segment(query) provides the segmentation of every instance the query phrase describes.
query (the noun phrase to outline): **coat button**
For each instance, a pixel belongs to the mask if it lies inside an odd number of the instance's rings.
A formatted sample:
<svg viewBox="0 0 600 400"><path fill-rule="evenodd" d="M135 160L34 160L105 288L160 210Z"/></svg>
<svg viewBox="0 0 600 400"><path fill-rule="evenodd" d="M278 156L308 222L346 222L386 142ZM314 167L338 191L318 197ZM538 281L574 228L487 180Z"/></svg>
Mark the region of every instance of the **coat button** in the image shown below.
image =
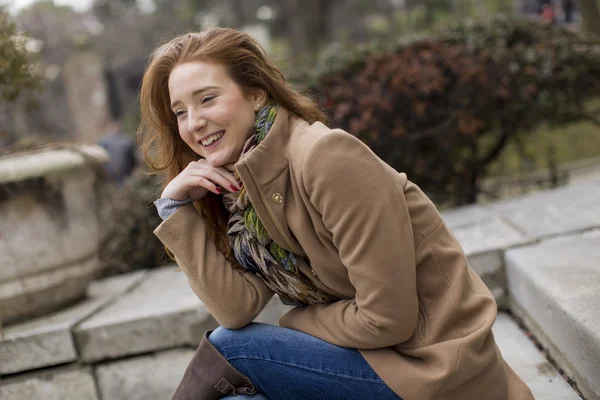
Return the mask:
<svg viewBox="0 0 600 400"><path fill-rule="evenodd" d="M283 201L283 196L280 194L278 193L274 193L272 197L272 201L276 204L281 204Z"/></svg>

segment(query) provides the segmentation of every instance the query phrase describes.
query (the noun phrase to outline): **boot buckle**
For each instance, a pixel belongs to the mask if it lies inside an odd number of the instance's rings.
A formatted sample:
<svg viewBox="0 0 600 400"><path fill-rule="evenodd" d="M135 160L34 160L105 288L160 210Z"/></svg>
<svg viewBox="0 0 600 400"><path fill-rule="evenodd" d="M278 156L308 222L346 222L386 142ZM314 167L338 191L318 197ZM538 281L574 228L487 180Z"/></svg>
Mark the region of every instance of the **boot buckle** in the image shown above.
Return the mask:
<svg viewBox="0 0 600 400"><path fill-rule="evenodd" d="M221 378L218 383L213 387L224 395L234 395L235 393L235 387L224 378Z"/></svg>

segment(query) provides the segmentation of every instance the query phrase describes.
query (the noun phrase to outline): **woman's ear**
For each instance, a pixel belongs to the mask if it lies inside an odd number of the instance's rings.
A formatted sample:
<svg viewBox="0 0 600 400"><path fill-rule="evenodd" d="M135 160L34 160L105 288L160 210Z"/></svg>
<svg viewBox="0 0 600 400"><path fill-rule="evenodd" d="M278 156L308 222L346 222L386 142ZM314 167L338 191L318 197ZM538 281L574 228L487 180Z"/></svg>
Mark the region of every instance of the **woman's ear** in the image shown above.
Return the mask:
<svg viewBox="0 0 600 400"><path fill-rule="evenodd" d="M260 106L257 108L259 108L265 105L267 101L267 95L265 90L263 89L257 89L253 91L252 96L252 100L254 104Z"/></svg>

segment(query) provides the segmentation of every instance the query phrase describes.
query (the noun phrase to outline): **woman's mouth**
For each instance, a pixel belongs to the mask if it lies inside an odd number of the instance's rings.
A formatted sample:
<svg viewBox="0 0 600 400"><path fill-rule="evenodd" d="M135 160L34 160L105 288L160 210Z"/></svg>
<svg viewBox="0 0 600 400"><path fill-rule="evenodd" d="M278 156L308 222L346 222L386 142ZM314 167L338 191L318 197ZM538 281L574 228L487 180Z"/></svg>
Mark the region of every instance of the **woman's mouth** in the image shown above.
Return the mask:
<svg viewBox="0 0 600 400"><path fill-rule="evenodd" d="M223 131L220 131L201 141L201 144L205 149L209 149L214 147L218 144L225 133L224 129Z"/></svg>

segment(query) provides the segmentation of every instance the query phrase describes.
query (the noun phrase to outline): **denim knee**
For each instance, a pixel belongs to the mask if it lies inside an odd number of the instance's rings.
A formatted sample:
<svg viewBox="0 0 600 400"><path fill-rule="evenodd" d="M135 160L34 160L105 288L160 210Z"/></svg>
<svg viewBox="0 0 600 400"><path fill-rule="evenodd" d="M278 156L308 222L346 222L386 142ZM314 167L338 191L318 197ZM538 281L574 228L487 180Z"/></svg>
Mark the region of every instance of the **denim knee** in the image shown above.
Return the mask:
<svg viewBox="0 0 600 400"><path fill-rule="evenodd" d="M238 345L242 345L250 340L251 333L257 324L252 323L241 329L228 329L221 326L214 330L208 337L209 342L218 350L222 353L224 348Z"/></svg>

